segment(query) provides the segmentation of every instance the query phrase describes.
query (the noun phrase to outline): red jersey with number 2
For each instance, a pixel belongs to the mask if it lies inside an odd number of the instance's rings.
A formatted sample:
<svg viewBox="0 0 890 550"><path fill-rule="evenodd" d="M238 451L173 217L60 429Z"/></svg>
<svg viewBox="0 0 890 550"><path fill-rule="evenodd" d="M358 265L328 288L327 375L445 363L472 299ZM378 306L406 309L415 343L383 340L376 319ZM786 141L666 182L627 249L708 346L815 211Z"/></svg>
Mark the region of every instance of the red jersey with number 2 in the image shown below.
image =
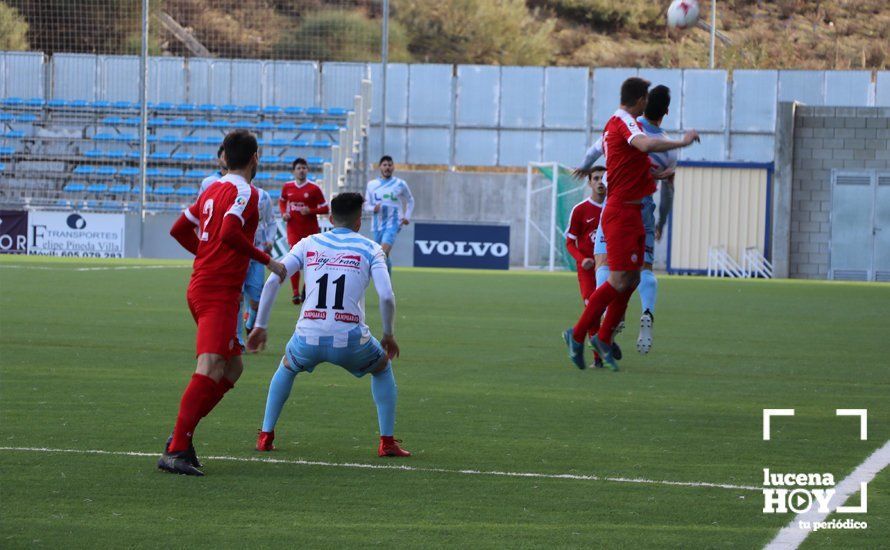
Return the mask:
<svg viewBox="0 0 890 550"><path fill-rule="evenodd" d="M249 242L253 242L259 219L257 190L239 175L229 174L209 186L184 213L198 228L199 245L195 258L188 292L200 298L205 296L215 299L225 299L231 294L240 293L245 279L250 257L233 249L221 239L221 233L224 216L236 216L241 222L244 233Z"/></svg>
<svg viewBox="0 0 890 550"><path fill-rule="evenodd" d="M606 124L603 135L603 143L608 179L608 204L617 206L623 203L638 201L656 191L656 183L650 171L651 163L648 155L632 145L631 141L639 136L645 135L632 115L623 109L618 109Z"/></svg>

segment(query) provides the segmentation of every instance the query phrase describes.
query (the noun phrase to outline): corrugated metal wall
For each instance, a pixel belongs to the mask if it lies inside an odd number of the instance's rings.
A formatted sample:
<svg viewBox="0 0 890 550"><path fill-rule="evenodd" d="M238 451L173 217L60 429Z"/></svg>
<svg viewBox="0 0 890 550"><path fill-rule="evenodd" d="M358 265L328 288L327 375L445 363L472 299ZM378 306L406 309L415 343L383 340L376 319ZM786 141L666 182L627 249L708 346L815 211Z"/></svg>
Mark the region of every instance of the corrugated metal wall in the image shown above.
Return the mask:
<svg viewBox="0 0 890 550"><path fill-rule="evenodd" d="M672 271L695 271L706 270L708 266L708 252L711 247L724 246L733 258L741 260L747 247L755 247L765 254L768 211L768 183L771 170L765 167L757 168L694 166L685 166L678 169L675 179L675 194L671 228L671 238L668 269Z"/></svg>
<svg viewBox="0 0 890 550"><path fill-rule="evenodd" d="M776 102L796 100L811 105L890 106L890 71L809 71L739 70L667 69L474 66L470 65L390 64L388 70L386 152L403 162L419 164L493 166L523 166L530 161L554 161L574 165L617 106L620 82L629 76L639 75L673 89L673 108L664 123L669 132L694 127L702 134L702 142L681 152L684 160L769 162L773 161ZM380 64L208 59L162 57L150 59L150 101L258 105L350 107L364 73L370 67L373 82L381 82ZM5 97L53 97L69 99L137 100L138 96L138 58L131 56L97 56L60 53L47 60L39 53L0 52L0 93ZM379 156L382 89L375 85L371 157Z"/></svg>

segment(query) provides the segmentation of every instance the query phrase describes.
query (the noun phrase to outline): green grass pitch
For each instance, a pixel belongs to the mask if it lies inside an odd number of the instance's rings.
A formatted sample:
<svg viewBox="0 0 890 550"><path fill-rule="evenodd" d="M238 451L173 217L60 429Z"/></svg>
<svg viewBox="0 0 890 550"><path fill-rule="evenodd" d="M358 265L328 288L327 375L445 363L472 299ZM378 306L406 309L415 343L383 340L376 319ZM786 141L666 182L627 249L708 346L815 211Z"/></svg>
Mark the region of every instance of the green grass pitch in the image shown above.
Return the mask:
<svg viewBox="0 0 890 550"><path fill-rule="evenodd" d="M269 381L296 318L296 309L282 296L274 310L267 352L246 356L245 375L198 430L195 443L208 475L198 480L156 472L154 456L39 452L14 449L33 448L159 453L172 427L181 393L192 371L194 327L183 298L190 271L185 263L123 261L112 263L25 258L0 259L0 521L0 546L349 547L381 545L477 547L762 548L793 515L764 515L759 490L584 479L475 475L458 471L537 473L758 486L765 466L776 472L831 472L839 481L890 438L890 285L718 280L661 277L654 350L644 358L634 351L639 300L630 302L621 373L571 368L559 335L581 310L574 274L397 269L393 275L399 310L396 331L403 355L395 364L399 398L396 434L416 456L398 463L376 458L376 417L368 383L330 365L298 378L277 430L277 451L263 456L253 450ZM803 547L878 548L890 541L890 471L884 469L869 487L867 531L820 531L809 536ZM762 408L795 408L797 416L773 421L773 441L761 441ZM835 417L835 408L869 409L869 440L858 440L858 419ZM414 471L336 466L349 463L413 466ZM367 306L372 331L380 333L373 291ZM210 456L278 459L273 463L215 459Z"/></svg>

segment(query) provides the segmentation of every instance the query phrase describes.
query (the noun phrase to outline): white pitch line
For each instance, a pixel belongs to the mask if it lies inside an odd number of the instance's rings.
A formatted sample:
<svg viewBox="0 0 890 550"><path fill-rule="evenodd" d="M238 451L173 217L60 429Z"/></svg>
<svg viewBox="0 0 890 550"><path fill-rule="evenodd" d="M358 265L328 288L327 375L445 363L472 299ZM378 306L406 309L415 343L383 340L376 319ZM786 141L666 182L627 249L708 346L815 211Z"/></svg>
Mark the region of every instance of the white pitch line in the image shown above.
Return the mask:
<svg viewBox="0 0 890 550"><path fill-rule="evenodd" d="M890 465L890 439L884 445L873 453L836 486L836 492L830 499L827 512L819 512L819 508L815 504L806 512L796 515L776 536L765 548L765 550L786 550L798 548L813 530L800 528L800 521L810 521L809 525L825 521L826 517L840 506L844 505L848 498L860 491L860 483L870 483L880 471Z"/></svg>
<svg viewBox="0 0 890 550"><path fill-rule="evenodd" d="M8 265L0 264L0 268L11 269L38 270L87 272L88 271L111 271L130 270L153 269L180 269L190 267L189 265L154 265L120 266L84 267L79 268L69 267L41 266L15 265Z"/></svg>
<svg viewBox="0 0 890 550"><path fill-rule="evenodd" d="M551 479L646 484L702 488L715 488L761 492L760 487L705 482L690 482L637 478L611 477L577 474L553 474L528 472L491 471L467 469L424 468L405 465L355 463L339 463L293 459L280 459L263 457L206 456L202 459L254 463L288 464L295 465L376 470L390 470L431 473L505 477ZM63 453L144 457L159 457L159 452L89 450L27 447L0 447L0 451Z"/></svg>

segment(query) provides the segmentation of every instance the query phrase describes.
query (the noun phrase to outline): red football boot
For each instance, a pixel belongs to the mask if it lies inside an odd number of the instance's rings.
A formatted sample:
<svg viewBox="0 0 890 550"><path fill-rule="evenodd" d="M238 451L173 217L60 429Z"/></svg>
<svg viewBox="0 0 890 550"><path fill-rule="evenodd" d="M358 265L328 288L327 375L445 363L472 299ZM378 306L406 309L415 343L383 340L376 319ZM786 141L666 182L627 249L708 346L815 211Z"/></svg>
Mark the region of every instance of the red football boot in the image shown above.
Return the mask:
<svg viewBox="0 0 890 550"><path fill-rule="evenodd" d="M400 440L396 440L391 436L381 436L378 451L378 457L410 457L411 453L403 449L399 446Z"/></svg>
<svg viewBox="0 0 890 550"><path fill-rule="evenodd" d="M256 450L264 452L273 451L275 448L273 444L274 438L274 431L270 432L264 432L258 429L258 436L256 446Z"/></svg>

